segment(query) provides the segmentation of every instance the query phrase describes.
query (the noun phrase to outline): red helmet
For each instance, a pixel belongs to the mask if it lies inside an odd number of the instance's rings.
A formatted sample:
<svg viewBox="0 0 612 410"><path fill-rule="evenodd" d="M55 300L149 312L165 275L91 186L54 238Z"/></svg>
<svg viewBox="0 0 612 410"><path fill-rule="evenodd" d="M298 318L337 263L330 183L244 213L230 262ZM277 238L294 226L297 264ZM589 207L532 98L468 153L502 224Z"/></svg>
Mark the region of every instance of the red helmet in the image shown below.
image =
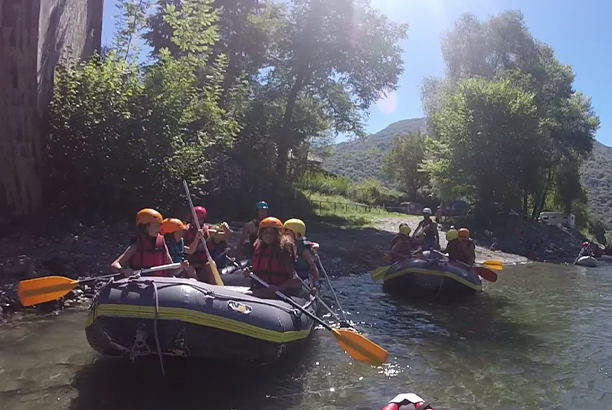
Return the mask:
<svg viewBox="0 0 612 410"><path fill-rule="evenodd" d="M583 242L582 246L585 247L589 246L590 244L591 243L584 241L586 242Z"/></svg>
<svg viewBox="0 0 612 410"><path fill-rule="evenodd" d="M195 213L199 220L200 219L206 219L207 215L207 211L204 207L200 206L196 206L194 209Z"/></svg>

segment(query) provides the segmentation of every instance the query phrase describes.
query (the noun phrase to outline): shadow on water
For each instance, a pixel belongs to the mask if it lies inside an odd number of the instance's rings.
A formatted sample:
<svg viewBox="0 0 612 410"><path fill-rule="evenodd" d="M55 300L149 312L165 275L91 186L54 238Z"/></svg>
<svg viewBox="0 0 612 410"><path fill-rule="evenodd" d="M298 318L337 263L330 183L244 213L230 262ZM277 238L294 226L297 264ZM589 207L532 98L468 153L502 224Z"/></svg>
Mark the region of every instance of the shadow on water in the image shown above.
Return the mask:
<svg viewBox="0 0 612 410"><path fill-rule="evenodd" d="M159 409L194 408L219 409L276 409L294 406L303 400L304 378L313 350L308 348L301 352L283 359L273 365L265 366L248 366L243 363L233 363L174 358L164 358L166 377L161 374L159 361L154 357L142 358L133 363L126 359L101 357L77 371L73 381L73 387L77 392L77 397L72 400L70 410L113 410L145 408L151 410Z"/></svg>

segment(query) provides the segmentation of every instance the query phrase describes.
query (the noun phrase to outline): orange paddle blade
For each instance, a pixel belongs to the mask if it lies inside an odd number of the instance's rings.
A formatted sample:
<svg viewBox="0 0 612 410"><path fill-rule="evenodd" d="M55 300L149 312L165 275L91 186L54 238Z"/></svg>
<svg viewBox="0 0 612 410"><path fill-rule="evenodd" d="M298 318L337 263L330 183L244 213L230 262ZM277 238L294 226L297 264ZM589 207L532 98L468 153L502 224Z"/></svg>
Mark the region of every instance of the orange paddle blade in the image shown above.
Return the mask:
<svg viewBox="0 0 612 410"><path fill-rule="evenodd" d="M498 277L498 275L494 272L484 267L475 267L474 270L477 274L486 280L490 282L496 282Z"/></svg>
<svg viewBox="0 0 612 410"><path fill-rule="evenodd" d="M485 261L481 263L491 269L500 270L502 269L502 262L498 260L485 260Z"/></svg>
<svg viewBox="0 0 612 410"><path fill-rule="evenodd" d="M388 356L387 351L378 345L366 338L362 335L352 330L346 329L332 329L331 331L340 347L349 355L356 360L377 366L383 364L386 360Z"/></svg>
<svg viewBox="0 0 612 410"><path fill-rule="evenodd" d="M51 301L62 297L77 286L79 282L65 277L54 276L45 277L22 281L18 285L18 296L20 301L23 306L30 306Z"/></svg>

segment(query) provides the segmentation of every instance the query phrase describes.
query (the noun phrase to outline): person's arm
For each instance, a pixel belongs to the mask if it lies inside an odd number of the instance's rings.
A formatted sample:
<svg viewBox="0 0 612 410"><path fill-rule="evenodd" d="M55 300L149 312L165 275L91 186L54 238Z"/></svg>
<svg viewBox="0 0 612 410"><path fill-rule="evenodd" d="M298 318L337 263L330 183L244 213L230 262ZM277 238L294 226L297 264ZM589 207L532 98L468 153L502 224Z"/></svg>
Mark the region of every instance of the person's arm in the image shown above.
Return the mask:
<svg viewBox="0 0 612 410"><path fill-rule="evenodd" d="M189 246L185 244L183 248L186 255L192 255L197 249L198 245L201 241L201 239L203 236L203 231L201 228L196 234L195 238Z"/></svg>
<svg viewBox="0 0 612 410"><path fill-rule="evenodd" d="M281 292L285 292L287 289L300 288L302 284L296 272L294 263L288 258L284 264L285 270L290 274L290 279L275 288Z"/></svg>
<svg viewBox="0 0 612 410"><path fill-rule="evenodd" d="M392 248L389 253L390 256L393 257L397 258L404 259L410 256L411 255L407 255L402 252L401 251L402 244L398 241Z"/></svg>
<svg viewBox="0 0 612 410"><path fill-rule="evenodd" d="M224 221L218 229L210 229L210 234L214 236L213 240L216 242L226 241L230 240L231 236L231 231L227 223L225 222Z"/></svg>
<svg viewBox="0 0 612 410"><path fill-rule="evenodd" d="M244 225L243 229L235 248L235 252L238 258L239 257L240 257L242 253L242 247L246 239L249 235L251 232L251 227L254 227L254 224L252 222L248 222L248 223Z"/></svg>
<svg viewBox="0 0 612 410"><path fill-rule="evenodd" d="M309 267L312 283L311 284L311 288L317 286L319 281L319 272L317 267L312 256L312 252L308 249L304 249L302 253L302 257L306 262Z"/></svg>
<svg viewBox="0 0 612 410"><path fill-rule="evenodd" d="M164 241L164 245L166 256L166 264L173 264L174 262L171 257L169 250L166 243ZM185 261L181 262L181 266L178 268L172 269L173 273L180 273L180 269L181 270L189 266L189 262L188 261Z"/></svg>
<svg viewBox="0 0 612 410"><path fill-rule="evenodd" d="M136 251L136 245L130 245L111 265L111 269L118 272L123 272L126 276L130 276L133 272L131 268L124 265L127 265L130 259Z"/></svg>

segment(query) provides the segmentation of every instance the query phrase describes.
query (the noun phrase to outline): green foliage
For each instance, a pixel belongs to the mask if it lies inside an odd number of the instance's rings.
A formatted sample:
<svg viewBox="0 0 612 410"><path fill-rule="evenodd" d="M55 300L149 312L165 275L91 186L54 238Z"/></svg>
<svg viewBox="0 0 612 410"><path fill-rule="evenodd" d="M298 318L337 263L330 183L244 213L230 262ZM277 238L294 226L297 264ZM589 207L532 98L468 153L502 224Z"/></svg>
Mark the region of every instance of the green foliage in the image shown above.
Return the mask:
<svg viewBox="0 0 612 410"><path fill-rule="evenodd" d="M218 104L224 61L223 55L205 66L207 45L214 39L214 16L207 7L206 0L184 1L185 8L192 11L189 17L180 19L169 9L169 22L184 34L194 23L201 24L198 38L188 35L172 39L186 54L180 58L172 58L167 50L161 50L158 61L147 67L138 66L111 52L104 60L94 59L58 73L50 116L52 132L46 165L49 169L46 186L50 189L63 187L50 196L53 201L71 211L80 210L87 213L132 210L145 204L152 206L170 206L180 199L181 179L186 178L193 184L202 184L214 159L210 154L228 145L238 129L236 124ZM204 66L208 73L206 85L199 83L195 72Z"/></svg>
<svg viewBox="0 0 612 410"><path fill-rule="evenodd" d="M383 156L383 171L388 178L393 181L399 183L405 192L409 194L411 200L416 201L419 190L423 188L427 183L427 176L420 169L422 163L425 157L426 142L426 134L419 132L415 132L407 134L394 136L393 147Z"/></svg>
<svg viewBox="0 0 612 410"><path fill-rule="evenodd" d="M295 186L300 189L319 193L329 195L336 195L345 197L349 197L349 192L351 188L351 183L347 178L321 173L307 172L295 182Z"/></svg>

